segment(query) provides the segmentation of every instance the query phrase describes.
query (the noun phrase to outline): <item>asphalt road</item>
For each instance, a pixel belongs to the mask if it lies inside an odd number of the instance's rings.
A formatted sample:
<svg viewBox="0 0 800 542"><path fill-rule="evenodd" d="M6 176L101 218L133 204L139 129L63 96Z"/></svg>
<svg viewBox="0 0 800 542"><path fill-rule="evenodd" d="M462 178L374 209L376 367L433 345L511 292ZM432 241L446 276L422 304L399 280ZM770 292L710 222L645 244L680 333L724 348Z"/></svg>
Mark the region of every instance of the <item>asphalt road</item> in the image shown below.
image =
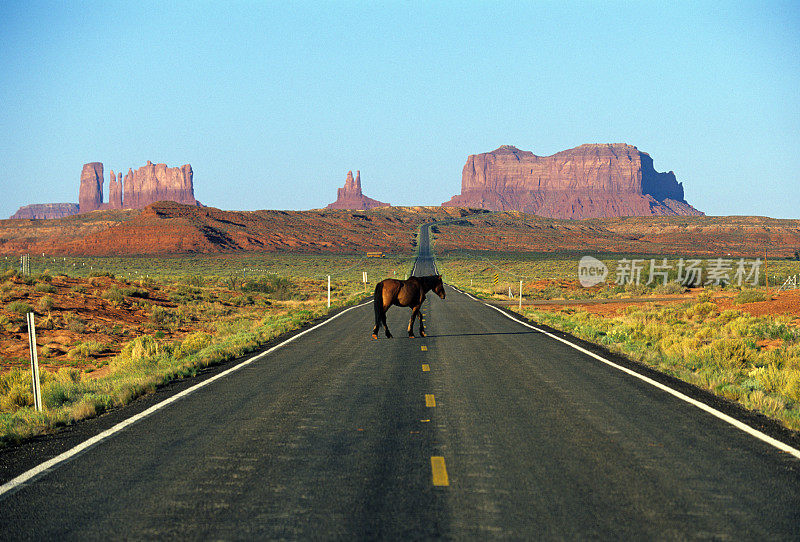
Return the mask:
<svg viewBox="0 0 800 542"><path fill-rule="evenodd" d="M243 368L163 408L0 499L0 539L32 539L428 539L440 537L458 539L800 539L800 461L675 397L515 322L449 287L446 301L430 295L424 306L427 338L408 339L403 336L410 310L392 307L386 316L398 338L371 340L372 306L358 307ZM416 274L431 272L431 260L423 249Z"/></svg>

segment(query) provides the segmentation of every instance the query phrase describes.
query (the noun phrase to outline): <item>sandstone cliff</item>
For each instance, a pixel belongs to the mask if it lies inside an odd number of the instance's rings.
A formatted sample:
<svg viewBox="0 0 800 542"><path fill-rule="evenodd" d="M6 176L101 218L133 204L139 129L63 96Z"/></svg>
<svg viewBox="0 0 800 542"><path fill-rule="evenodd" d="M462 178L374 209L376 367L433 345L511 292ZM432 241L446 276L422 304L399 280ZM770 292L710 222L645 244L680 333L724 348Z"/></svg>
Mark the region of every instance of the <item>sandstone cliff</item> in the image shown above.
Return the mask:
<svg viewBox="0 0 800 542"><path fill-rule="evenodd" d="M10 219L56 219L77 214L80 211L78 205L74 203L48 203L46 204L33 204L20 207L15 214L10 217Z"/></svg>
<svg viewBox="0 0 800 542"><path fill-rule="evenodd" d="M123 182L122 172L116 175L112 169L109 178L109 203L103 203L103 164L99 162L85 164L82 170L79 193L80 213L101 209L140 209L158 201L172 201L192 205L200 205L194 197L192 168L189 164L179 167L170 168L163 164L153 164L149 160L146 165L134 171L130 169Z"/></svg>
<svg viewBox="0 0 800 542"><path fill-rule="evenodd" d="M81 173L79 188L79 205L66 203L29 205L21 207L11 218L60 218L74 214L106 209L140 209L158 201L171 201L191 205L201 205L194 197L192 165L169 168L164 164L153 164L149 160L146 165L134 171L130 169L123 182L122 172L117 174L111 169L109 177L109 201L105 204L103 195L104 175L103 162L93 162L84 164Z"/></svg>
<svg viewBox="0 0 800 542"><path fill-rule="evenodd" d="M620 216L681 215L703 215L685 201L682 184L678 183L673 172L663 173L655 172L651 156L628 144L589 144L544 157L509 146L503 146L489 153L469 156L462 172L462 191L443 206L476 207L497 210L516 210L554 218L570 218L575 219Z"/></svg>
<svg viewBox="0 0 800 542"><path fill-rule="evenodd" d="M103 203L103 184L104 180L103 171L103 164L99 162L92 162L84 165L81 173L79 191L79 207L81 213L96 210L101 208Z"/></svg>
<svg viewBox="0 0 800 542"><path fill-rule="evenodd" d="M379 207L389 206L389 204L378 201L363 195L361 186L360 171L357 171L355 179L353 177L352 171L348 171L345 183L342 188L337 189L337 200L325 207L331 209L339 209L364 210Z"/></svg>
<svg viewBox="0 0 800 542"><path fill-rule="evenodd" d="M124 208L143 208L152 203L159 201L172 201L185 204L196 205L193 187L193 171L189 164L179 167L168 168L165 164L153 164L149 160L146 165L134 171L130 170L125 176L123 184L123 194L122 203Z"/></svg>
<svg viewBox="0 0 800 542"><path fill-rule="evenodd" d="M116 177L113 169L110 173L109 188L109 197L108 208L113 209L122 209L122 174L120 173Z"/></svg>

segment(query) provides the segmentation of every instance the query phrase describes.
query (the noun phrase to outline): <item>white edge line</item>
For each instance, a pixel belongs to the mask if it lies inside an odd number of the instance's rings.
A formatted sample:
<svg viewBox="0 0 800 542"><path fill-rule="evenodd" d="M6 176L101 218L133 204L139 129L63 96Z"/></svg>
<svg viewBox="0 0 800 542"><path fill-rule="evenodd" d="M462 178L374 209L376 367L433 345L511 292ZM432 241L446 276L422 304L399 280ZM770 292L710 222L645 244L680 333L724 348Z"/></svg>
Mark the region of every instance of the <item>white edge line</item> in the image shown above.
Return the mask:
<svg viewBox="0 0 800 542"><path fill-rule="evenodd" d="M293 336L261 353L254 356L214 376L160 402L144 411L123 421L68 450L31 469L0 486L0 501L8 493L33 480L91 447L145 418L174 402L266 356L285 345L318 328L334 320L340 316L352 310L373 303L369 301L346 309L318 324Z"/></svg>
<svg viewBox="0 0 800 542"><path fill-rule="evenodd" d="M450 285L455 289L468 297L493 309L510 319L522 325L541 333L612 367L633 376L682 400L722 420L752 436L800 459L800 451L716 409L637 372L612 362L569 341L535 326L531 325L512 316L500 309L484 302L465 292Z"/></svg>

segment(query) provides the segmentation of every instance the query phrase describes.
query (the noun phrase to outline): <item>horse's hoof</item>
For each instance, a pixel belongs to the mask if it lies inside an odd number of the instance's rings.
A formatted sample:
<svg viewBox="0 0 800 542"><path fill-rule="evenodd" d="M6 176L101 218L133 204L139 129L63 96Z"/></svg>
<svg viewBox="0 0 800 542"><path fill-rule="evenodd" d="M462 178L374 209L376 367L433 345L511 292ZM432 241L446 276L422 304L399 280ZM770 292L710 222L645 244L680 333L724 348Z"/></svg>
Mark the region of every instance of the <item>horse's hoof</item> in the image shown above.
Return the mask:
<svg viewBox="0 0 800 542"><path fill-rule="evenodd" d="M421 337L425 337L427 336L426 333L425 333L421 331L420 334Z"/></svg>
<svg viewBox="0 0 800 542"><path fill-rule="evenodd" d="M409 338L416 338L415 335L411 334L409 334Z"/></svg>
<svg viewBox="0 0 800 542"><path fill-rule="evenodd" d="M394 337L389 333L386 334L386 337L390 339Z"/></svg>

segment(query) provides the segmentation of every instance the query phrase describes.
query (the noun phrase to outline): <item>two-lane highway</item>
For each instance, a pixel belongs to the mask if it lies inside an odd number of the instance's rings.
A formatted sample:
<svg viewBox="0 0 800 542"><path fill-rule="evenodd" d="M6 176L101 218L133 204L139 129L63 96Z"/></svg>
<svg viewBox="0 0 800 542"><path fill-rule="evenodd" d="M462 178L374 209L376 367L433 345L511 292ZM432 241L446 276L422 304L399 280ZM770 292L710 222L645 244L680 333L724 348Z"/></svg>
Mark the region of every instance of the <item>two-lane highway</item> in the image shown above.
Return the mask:
<svg viewBox="0 0 800 542"><path fill-rule="evenodd" d="M446 459L451 481L449 526L453 535L501 536L519 539L542 538L660 539L665 538L795 538L800 535L800 461L685 402L530 329L461 294L448 292L447 304L432 304L426 361L431 366L429 387L436 396L435 442Z"/></svg>
<svg viewBox="0 0 800 542"><path fill-rule="evenodd" d="M190 539L479 539L494 538L523 539L797 539L800 535L800 461L686 402L535 331L449 287L446 301L430 295L424 306L427 337L371 340L372 306L360 306L275 351L156 412L16 490L0 497L0 531L3 539L185 538ZM432 272L432 261L424 228L416 274ZM392 307L387 314L390 329L405 330L410 311Z"/></svg>
<svg viewBox="0 0 800 542"><path fill-rule="evenodd" d="M0 501L0 530L5 538L51 539L150 538L227 539L328 539L354 536L360 538L425 538L446 531L446 517L436 493L431 491L429 461L433 433L422 426L426 417L423 376L418 363L421 342L405 339L375 341L370 338L372 309L368 304L352 311L270 355L194 393L135 424ZM409 315L396 310L389 324L399 328Z"/></svg>

